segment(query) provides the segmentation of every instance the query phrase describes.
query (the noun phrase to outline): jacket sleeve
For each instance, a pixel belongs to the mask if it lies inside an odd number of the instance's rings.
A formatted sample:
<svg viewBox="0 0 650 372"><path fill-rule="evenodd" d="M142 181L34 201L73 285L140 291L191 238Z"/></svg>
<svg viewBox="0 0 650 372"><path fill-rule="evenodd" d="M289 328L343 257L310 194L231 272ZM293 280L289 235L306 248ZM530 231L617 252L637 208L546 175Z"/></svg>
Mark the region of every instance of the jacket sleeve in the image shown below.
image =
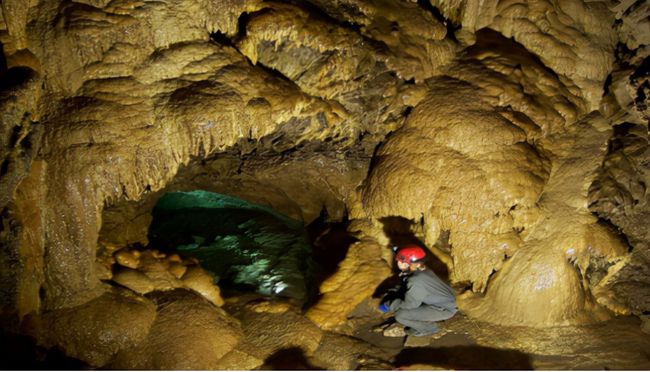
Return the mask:
<svg viewBox="0 0 650 372"><path fill-rule="evenodd" d="M397 299L391 302L389 306L390 311L395 311L401 309L414 309L419 307L423 302L427 295L426 290L422 286L415 284L408 283L408 288L405 294L404 299Z"/></svg>

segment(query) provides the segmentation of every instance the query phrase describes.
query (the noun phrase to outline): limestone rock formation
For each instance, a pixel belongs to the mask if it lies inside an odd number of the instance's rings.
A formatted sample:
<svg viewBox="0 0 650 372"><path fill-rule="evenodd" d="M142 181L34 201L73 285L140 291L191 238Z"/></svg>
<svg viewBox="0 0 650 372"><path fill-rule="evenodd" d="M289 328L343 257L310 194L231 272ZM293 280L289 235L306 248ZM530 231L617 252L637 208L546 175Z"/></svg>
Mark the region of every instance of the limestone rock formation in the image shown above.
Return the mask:
<svg viewBox="0 0 650 372"><path fill-rule="evenodd" d="M0 6L0 292L3 329L17 333L23 321L40 344L58 347L96 367L104 367L117 352L112 368L226 368L229 360L254 369L264 364L251 350L235 347L243 335L223 310L221 294L199 267L158 257L143 264L154 207L166 192L201 190L222 193L268 206L307 224L318 220L345 221L358 242L348 247L346 257L319 288L320 299L305 312L315 324L303 325L321 340L320 329L344 330L349 315L392 273L386 219L400 218L410 223L410 230L448 269L453 286L463 292L459 306L469 316L496 324L541 327L583 324L622 314L644 315L650 310L650 248L649 79L650 5L641 1L586 1L319 0L299 1L222 0L84 0L42 1L3 0ZM168 339L182 340L203 352L201 361ZM311 356L318 346L311 340L297 343ZM340 368L357 368L349 359L327 362ZM142 295L115 294L119 283ZM196 324L189 321L182 307L192 309ZM151 304L146 295L158 304L156 319ZM278 351L268 344L266 357Z"/></svg>
<svg viewBox="0 0 650 372"><path fill-rule="evenodd" d="M602 93L602 84L611 70L615 59L612 53L616 40L616 31L611 27L603 27L603 24L613 24L614 16L605 3L582 2L558 3L545 0L526 3L514 3L506 1L494 0L478 3L464 3L433 0L432 4L439 7L442 13L455 23L462 26L463 33L473 33L484 28L496 30L506 37L512 38L539 57L542 62L558 75L565 87L585 100L589 111L598 108Z"/></svg>
<svg viewBox="0 0 650 372"><path fill-rule="evenodd" d="M322 296L318 303L307 312L308 317L325 329L331 329L345 323L348 314L360 303L371 296L380 282L391 274L390 265L390 258L384 257L391 252L376 240L367 238L352 245L349 249L346 257L339 267L337 272L325 281L320 288Z"/></svg>
<svg viewBox="0 0 650 372"><path fill-rule="evenodd" d="M151 296L157 307L156 317L145 339L136 346L121 350L111 364L111 368L122 369L214 369L221 358L232 350L242 336L238 323L224 312L196 294L182 289L169 292L155 292Z"/></svg>
<svg viewBox="0 0 650 372"><path fill-rule="evenodd" d="M181 288L191 289L201 295L216 306L221 306L224 302L221 296L220 289L214 282L214 277L191 259L182 260L178 254L167 255L156 250L134 250L122 249L114 254L116 267L111 266L112 275L108 279L135 292L143 295L155 291L166 291Z"/></svg>
<svg viewBox="0 0 650 372"><path fill-rule="evenodd" d="M356 369L385 369L390 365L387 361L386 351L349 336L323 330L301 314L300 310L290 303L273 300L254 300L247 303L233 303L225 305L246 324L243 338L235 350L222 358L219 365L219 369L232 369L232 363L251 369L262 369L321 368L329 370Z"/></svg>
<svg viewBox="0 0 650 372"><path fill-rule="evenodd" d="M320 365L324 365L331 370L348 370L365 369L369 370L376 369L387 369L387 364L382 350L364 345L354 338L335 334L325 334L324 339L323 346L318 349L314 358Z"/></svg>
<svg viewBox="0 0 650 372"><path fill-rule="evenodd" d="M124 291L114 291L106 293L98 298L83 305L69 309L57 310L40 315L32 314L25 322L26 332L46 347L58 346L69 356L83 361L94 367L104 366L119 352L123 350L129 350L145 340L157 316L155 306L152 302Z"/></svg>
<svg viewBox="0 0 650 372"><path fill-rule="evenodd" d="M605 288L635 314L641 314L650 308L650 298L643 288L650 278L650 269L648 265L650 255L648 220L650 216L648 209L650 197L647 186L650 182L650 173L648 160L650 156L648 98L650 91L647 68L647 46L650 36L650 22L642 15L648 13L648 4L629 4L624 2L615 8L617 20L617 31L621 40L618 52L626 56L627 62L618 64L612 75L612 80L607 97L603 104L604 108L612 113L613 134L608 142L608 148L597 178L589 189L590 210L619 228L625 235L633 249L620 269L603 279Z"/></svg>

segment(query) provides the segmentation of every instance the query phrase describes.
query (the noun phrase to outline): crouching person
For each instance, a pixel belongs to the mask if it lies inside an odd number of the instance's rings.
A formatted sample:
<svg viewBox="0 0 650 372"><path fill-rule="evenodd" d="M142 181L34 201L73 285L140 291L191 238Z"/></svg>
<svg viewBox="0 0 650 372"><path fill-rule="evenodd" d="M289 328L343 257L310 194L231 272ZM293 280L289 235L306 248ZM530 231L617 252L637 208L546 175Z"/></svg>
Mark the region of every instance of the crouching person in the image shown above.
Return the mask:
<svg viewBox="0 0 650 372"><path fill-rule="evenodd" d="M435 273L423 264L427 254L422 247L415 245L408 245L398 249L395 256L397 265L401 272L401 288L391 290L382 300L378 309L383 312L395 312L395 320L405 326L406 334L414 336L425 336L437 333L439 328L436 322L451 318L457 311L456 301L453 289L447 284L437 277ZM395 296L396 292L404 296Z"/></svg>

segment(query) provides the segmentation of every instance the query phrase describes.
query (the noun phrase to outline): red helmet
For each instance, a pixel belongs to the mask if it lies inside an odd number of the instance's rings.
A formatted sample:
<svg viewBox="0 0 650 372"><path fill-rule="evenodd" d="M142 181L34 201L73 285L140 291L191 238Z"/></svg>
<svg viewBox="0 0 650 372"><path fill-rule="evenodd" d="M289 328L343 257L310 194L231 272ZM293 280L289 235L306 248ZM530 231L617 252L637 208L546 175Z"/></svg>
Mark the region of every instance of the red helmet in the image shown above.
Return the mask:
<svg viewBox="0 0 650 372"><path fill-rule="evenodd" d="M406 246L399 248L396 253L395 259L398 261L408 263L415 263L424 261L426 257L426 251L421 247L417 245L406 245Z"/></svg>

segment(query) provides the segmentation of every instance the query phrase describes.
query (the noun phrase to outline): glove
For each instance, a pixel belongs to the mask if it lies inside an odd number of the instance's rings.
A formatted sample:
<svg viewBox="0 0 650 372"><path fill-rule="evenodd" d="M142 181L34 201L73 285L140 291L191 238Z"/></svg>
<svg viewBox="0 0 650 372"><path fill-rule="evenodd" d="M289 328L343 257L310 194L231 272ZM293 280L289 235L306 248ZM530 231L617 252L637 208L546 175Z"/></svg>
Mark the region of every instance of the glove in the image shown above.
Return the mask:
<svg viewBox="0 0 650 372"><path fill-rule="evenodd" d="M378 308L382 313L386 313L390 311L389 307L387 303L384 302L380 304Z"/></svg>
<svg viewBox="0 0 650 372"><path fill-rule="evenodd" d="M389 304L396 299L401 298L403 298L403 294L402 296L398 289L391 289L387 291L387 293L382 297L381 302L383 304Z"/></svg>

